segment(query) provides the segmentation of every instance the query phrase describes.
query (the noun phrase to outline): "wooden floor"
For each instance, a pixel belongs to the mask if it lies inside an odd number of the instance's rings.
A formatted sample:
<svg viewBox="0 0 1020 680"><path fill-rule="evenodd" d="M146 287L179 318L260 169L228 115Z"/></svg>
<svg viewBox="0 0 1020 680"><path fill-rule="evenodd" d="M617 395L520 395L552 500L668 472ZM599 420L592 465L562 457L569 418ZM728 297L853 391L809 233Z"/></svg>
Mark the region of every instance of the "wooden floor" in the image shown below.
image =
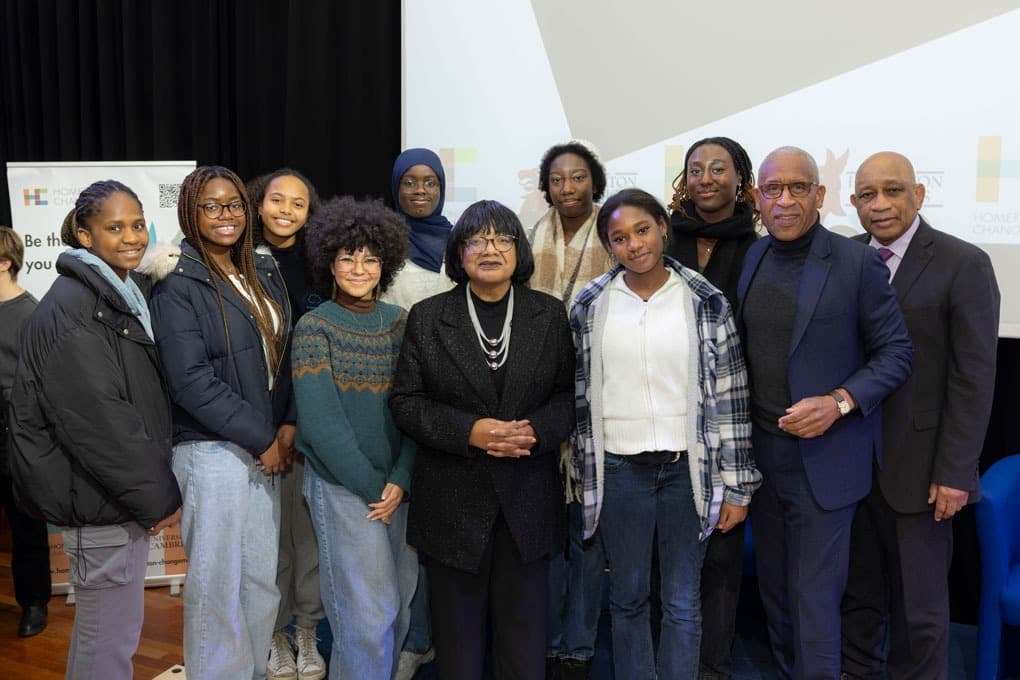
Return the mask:
<svg viewBox="0 0 1020 680"><path fill-rule="evenodd" d="M54 596L49 605L49 624L40 635L25 639L17 637L17 627L21 612L15 600L10 567L10 533L5 519L0 522L0 670L0 675L6 680L56 680L64 678L66 657L73 624L74 608L65 605L63 596ZM181 636L183 608L181 597L171 597L169 587L146 588L145 597L145 619L141 639L134 660L134 679L150 680L183 660Z"/></svg>

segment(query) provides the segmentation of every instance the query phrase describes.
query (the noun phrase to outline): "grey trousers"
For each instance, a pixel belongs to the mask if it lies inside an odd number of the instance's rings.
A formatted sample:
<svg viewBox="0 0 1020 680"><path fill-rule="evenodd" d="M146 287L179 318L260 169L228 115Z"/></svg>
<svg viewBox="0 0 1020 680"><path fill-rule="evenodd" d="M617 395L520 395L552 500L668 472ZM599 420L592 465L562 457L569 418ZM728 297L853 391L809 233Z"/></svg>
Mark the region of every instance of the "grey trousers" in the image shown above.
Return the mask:
<svg viewBox="0 0 1020 680"><path fill-rule="evenodd" d="M144 581L149 548L149 536L138 524L130 524L62 529L64 548L69 560L69 582L75 587L75 620L68 654L66 676L67 680L129 680L133 677L132 658L137 648L144 615Z"/></svg>
<svg viewBox="0 0 1020 680"><path fill-rule="evenodd" d="M293 464L287 472L277 477L276 484L281 497L281 517L279 551L276 583L280 593L280 604L274 630L281 630L294 620L297 626L314 627L325 615L320 594L318 546L307 503L302 492L305 462L303 454L296 453Z"/></svg>

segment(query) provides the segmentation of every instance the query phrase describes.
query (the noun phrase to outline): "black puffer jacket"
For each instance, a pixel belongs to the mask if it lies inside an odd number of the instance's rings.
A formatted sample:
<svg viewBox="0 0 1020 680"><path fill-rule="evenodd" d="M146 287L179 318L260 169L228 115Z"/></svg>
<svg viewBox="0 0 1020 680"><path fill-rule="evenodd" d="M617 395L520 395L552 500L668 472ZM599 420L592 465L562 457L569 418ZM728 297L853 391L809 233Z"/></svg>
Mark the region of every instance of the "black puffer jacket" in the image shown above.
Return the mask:
<svg viewBox="0 0 1020 680"><path fill-rule="evenodd" d="M260 283L284 311L284 353L271 391L268 386L267 368L262 338L245 302L230 285L220 284L222 311L210 273L199 253L185 240L179 249L161 245L152 249L142 266L156 282L153 288L151 305L154 330L164 364L173 402L174 444L191 440L226 440L242 446L254 456L260 456L275 440L279 424L296 422L290 375L290 306L284 281L272 256L261 252L254 256ZM224 311L230 340L224 333Z"/></svg>
<svg viewBox="0 0 1020 680"><path fill-rule="evenodd" d="M22 330L21 353L10 400L11 453L10 462L16 500L26 511L59 526L109 525L135 521L147 530L182 506L180 491L170 466L171 450L170 408L156 347L122 298L103 277L75 257L63 253L57 260L58 277Z"/></svg>

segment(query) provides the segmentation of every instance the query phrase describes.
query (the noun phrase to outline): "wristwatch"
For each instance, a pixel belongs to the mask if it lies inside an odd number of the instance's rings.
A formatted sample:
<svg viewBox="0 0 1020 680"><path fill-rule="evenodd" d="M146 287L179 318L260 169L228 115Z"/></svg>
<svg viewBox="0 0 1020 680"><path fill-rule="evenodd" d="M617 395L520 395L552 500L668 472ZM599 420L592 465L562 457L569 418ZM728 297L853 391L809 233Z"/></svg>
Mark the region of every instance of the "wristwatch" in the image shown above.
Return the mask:
<svg viewBox="0 0 1020 680"><path fill-rule="evenodd" d="M850 404L839 391L834 390L828 394L835 400L839 413L840 417L848 415L852 409Z"/></svg>

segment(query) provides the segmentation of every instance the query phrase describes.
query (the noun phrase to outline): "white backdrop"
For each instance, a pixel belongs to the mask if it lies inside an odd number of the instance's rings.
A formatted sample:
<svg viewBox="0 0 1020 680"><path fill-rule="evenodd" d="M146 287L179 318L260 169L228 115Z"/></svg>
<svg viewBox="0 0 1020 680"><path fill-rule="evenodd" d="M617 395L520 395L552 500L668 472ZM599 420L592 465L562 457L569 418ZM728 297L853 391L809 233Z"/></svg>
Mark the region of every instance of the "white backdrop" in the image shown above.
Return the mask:
<svg viewBox="0 0 1020 680"><path fill-rule="evenodd" d="M814 154L828 192L821 219L826 226L847 235L861 230L850 200L856 166L876 150L897 150L910 157L929 192L922 213L934 226L985 248L993 259L1003 296L1001 334L1020 338L1020 89L1012 83L1020 64L1020 14L1015 0L987 0L935 7L921 0L862 0L855 6L795 1L764 6L679 4L670 0L637 0L632 3L524 0L482 3L471 0L404 1L404 147L427 146L441 154L448 178L446 214L453 221L472 200L496 199L516 210L527 227L547 208L537 188L537 168L544 149L577 136L600 148L608 176L607 195L627 186L643 187L668 203L688 145L705 136L725 135L742 142L756 166L771 149L791 143Z"/></svg>

